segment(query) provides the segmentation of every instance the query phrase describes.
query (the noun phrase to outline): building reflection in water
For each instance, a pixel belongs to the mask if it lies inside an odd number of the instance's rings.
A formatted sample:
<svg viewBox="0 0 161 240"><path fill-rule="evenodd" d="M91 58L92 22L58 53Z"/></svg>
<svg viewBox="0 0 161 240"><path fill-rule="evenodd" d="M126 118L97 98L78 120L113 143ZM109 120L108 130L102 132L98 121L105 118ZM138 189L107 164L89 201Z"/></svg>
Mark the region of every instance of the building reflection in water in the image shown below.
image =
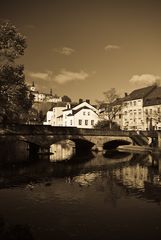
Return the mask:
<svg viewBox="0 0 161 240"><path fill-rule="evenodd" d="M75 151L75 145L72 141L68 140L64 140L66 141L62 141L51 145L50 148L51 155L50 156L50 161L53 162L57 161L68 160L74 155Z"/></svg>

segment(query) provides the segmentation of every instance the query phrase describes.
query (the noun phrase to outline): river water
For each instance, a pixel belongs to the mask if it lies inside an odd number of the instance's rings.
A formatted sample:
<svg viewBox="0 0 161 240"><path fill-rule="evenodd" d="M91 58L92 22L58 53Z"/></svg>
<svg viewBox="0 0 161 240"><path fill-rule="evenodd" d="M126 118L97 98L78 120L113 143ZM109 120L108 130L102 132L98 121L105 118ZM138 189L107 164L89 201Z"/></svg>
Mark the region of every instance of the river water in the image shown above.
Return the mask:
<svg viewBox="0 0 161 240"><path fill-rule="evenodd" d="M51 146L51 156L41 156L33 161L22 161L14 163L16 159L26 160L27 154L20 149L13 152L12 146L8 146L9 150L1 155L2 163L6 160L7 164L1 164L0 171L0 239L23 240L38 240L63 239L80 240L129 239L160 239L161 231L161 156L153 154L137 154L113 151L101 153L90 153L82 152L73 156L74 150L68 146L61 146L58 144Z"/></svg>

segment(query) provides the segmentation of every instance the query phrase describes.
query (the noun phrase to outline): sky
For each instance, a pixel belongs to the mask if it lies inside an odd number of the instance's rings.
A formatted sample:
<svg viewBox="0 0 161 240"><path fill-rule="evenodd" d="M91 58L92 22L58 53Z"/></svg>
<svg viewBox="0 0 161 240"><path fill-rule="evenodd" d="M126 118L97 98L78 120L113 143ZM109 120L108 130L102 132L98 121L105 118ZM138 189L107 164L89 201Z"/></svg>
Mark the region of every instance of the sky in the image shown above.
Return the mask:
<svg viewBox="0 0 161 240"><path fill-rule="evenodd" d="M50 89L59 96L68 95L74 102L80 98L85 99L90 99L94 103L96 99L103 100L103 92L107 91L112 88L115 88L119 95L123 96L124 92L130 92L135 89L149 85L160 80L161 74L161 2L157 0L72 0L0 0L0 18L3 20L8 20L12 22L22 34L26 36L28 46L23 57L19 61L24 64L26 81L29 85L34 81L38 91L49 93Z"/></svg>

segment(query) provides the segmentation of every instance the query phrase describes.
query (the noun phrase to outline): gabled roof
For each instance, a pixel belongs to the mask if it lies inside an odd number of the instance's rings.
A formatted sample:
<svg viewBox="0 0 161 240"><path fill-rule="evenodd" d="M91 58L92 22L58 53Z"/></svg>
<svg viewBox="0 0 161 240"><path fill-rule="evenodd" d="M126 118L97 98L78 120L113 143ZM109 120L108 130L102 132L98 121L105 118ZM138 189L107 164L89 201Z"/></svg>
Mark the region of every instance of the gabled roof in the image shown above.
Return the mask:
<svg viewBox="0 0 161 240"><path fill-rule="evenodd" d="M79 112L80 111L84 109L87 109L92 111L96 113L97 114L95 111L90 108L86 106L84 106L76 110L72 110L72 113L70 113L66 116L73 116Z"/></svg>
<svg viewBox="0 0 161 240"><path fill-rule="evenodd" d="M138 99L142 99L144 98L153 91L154 91L154 89L158 86L154 85L153 86L149 86L144 88L137 89L131 92L124 100L124 101L128 101Z"/></svg>
<svg viewBox="0 0 161 240"><path fill-rule="evenodd" d="M158 87L156 88L149 94L148 95L144 100L144 101L143 105L146 106L157 105L161 104L161 87Z"/></svg>

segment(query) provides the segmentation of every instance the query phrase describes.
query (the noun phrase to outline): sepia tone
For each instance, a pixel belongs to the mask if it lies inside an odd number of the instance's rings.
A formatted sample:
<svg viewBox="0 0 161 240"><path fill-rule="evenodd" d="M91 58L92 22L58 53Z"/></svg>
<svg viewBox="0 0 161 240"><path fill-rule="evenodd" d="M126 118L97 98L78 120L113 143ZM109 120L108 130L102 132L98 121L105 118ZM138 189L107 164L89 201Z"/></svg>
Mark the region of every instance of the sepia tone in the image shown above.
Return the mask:
<svg viewBox="0 0 161 240"><path fill-rule="evenodd" d="M161 84L161 13L161 2L156 0L84 0L33 0L15 1L1 0L0 5L0 239L27 240L48 240L52 239L79 240L154 239L158 239L161 234Z"/></svg>

